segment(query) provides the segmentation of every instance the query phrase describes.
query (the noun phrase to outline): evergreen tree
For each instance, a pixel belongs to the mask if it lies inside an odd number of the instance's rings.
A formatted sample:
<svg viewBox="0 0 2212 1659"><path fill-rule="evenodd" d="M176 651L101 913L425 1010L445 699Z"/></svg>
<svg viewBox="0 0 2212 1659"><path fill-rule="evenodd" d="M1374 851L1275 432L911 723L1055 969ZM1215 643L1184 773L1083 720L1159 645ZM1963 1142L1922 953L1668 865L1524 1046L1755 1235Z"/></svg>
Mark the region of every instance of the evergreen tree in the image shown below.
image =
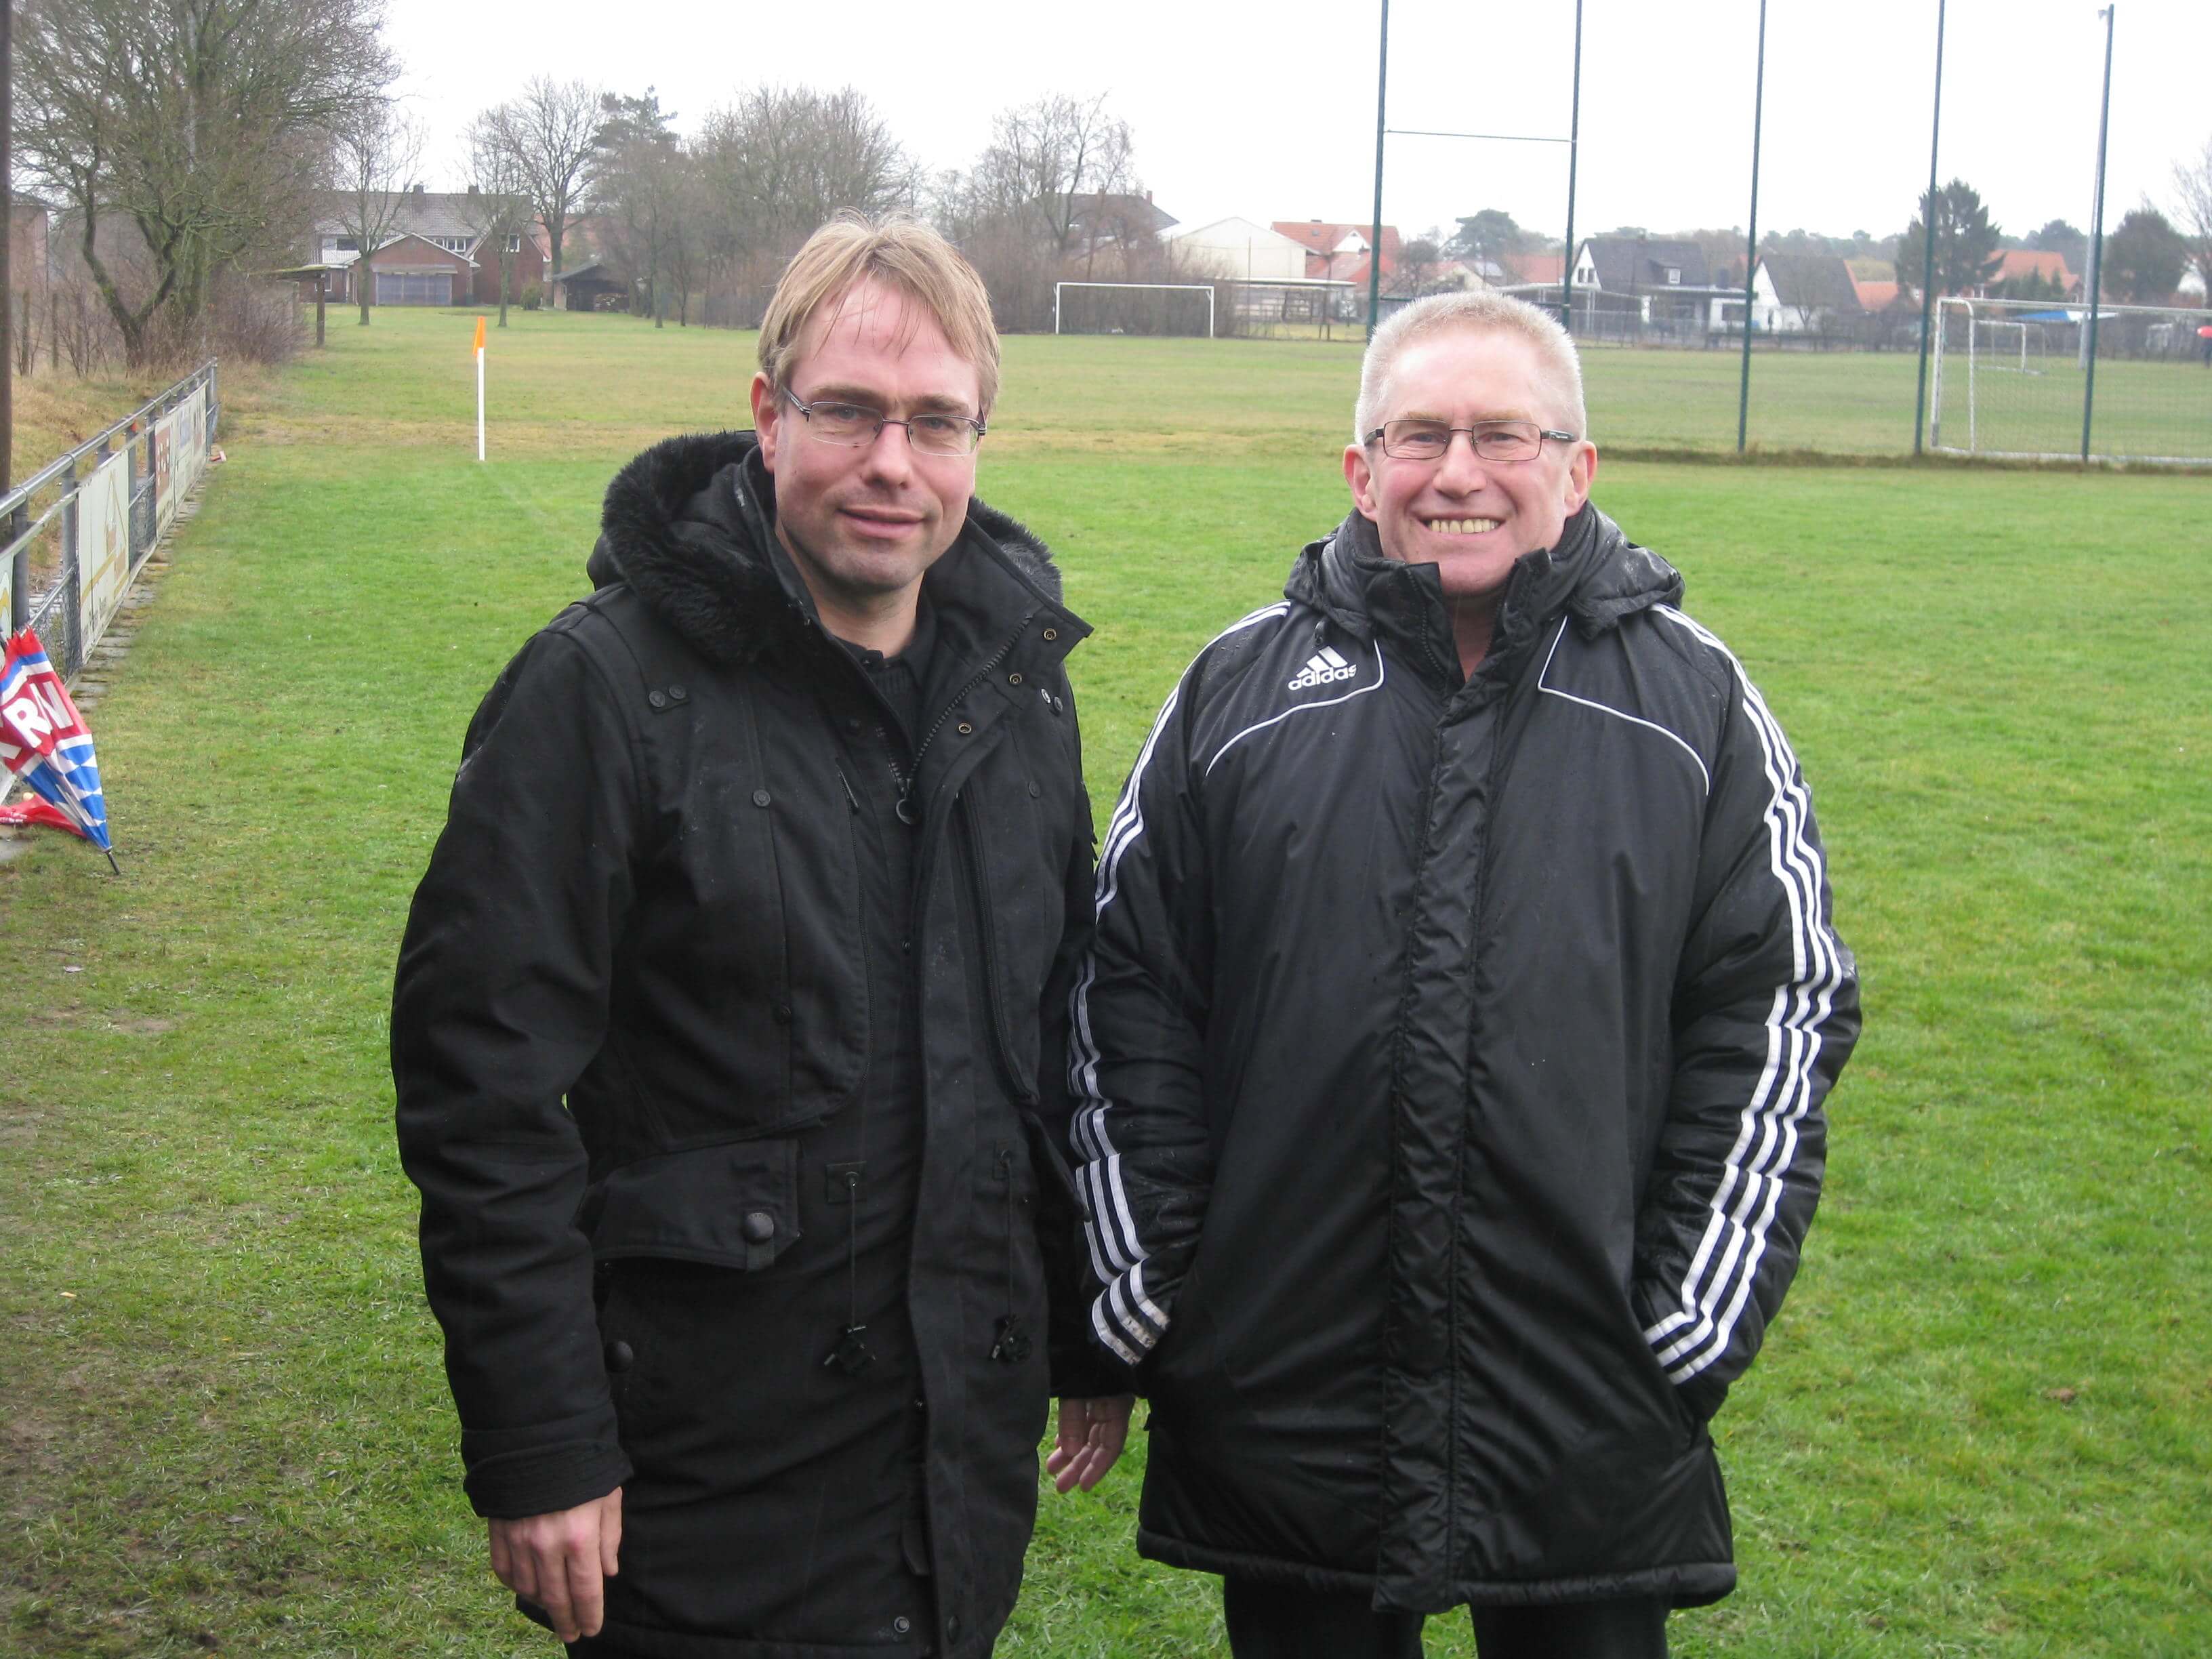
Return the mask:
<svg viewBox="0 0 2212 1659"><path fill-rule="evenodd" d="M1921 197L1920 210L1900 238L1895 265L1899 283L1917 289L1923 279L1927 243L1925 226L1932 221L1935 228L1934 287L1938 295L1960 294L1989 283L2001 265L2000 233L1978 193L1963 180L1955 179L1934 193L1933 204L1926 192Z"/></svg>
<svg viewBox="0 0 2212 1659"><path fill-rule="evenodd" d="M2085 276L2087 264L2087 235L2063 219L2053 219L2046 223L2029 238L2026 245L2033 250L2060 252L2071 273L2078 276Z"/></svg>
<svg viewBox="0 0 2212 1659"><path fill-rule="evenodd" d="M1455 257L1498 258L1526 250L1532 240L1508 211L1486 208L1472 216L1458 218L1456 231L1445 246L1445 252Z"/></svg>
<svg viewBox="0 0 2212 1659"><path fill-rule="evenodd" d="M2156 210L2146 205L2130 211L2105 244L2101 275L2102 300L2149 304L2163 303L2171 298L2179 286L2188 257L2187 245L2171 223Z"/></svg>

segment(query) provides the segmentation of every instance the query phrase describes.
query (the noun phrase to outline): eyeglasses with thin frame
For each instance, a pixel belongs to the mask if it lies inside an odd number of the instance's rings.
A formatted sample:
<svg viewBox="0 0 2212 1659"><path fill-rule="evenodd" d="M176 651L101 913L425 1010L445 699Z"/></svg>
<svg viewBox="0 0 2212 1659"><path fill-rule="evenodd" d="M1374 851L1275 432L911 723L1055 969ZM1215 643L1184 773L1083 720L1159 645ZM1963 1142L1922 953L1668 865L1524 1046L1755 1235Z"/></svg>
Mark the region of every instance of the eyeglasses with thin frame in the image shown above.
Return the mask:
<svg viewBox="0 0 2212 1659"><path fill-rule="evenodd" d="M781 392L806 422L808 434L817 441L841 447L860 448L873 445L884 426L903 427L909 445L917 453L936 456L964 456L972 454L988 428L984 420L951 413L924 412L902 420L892 419L878 409L835 399L804 402L786 387Z"/></svg>
<svg viewBox="0 0 2212 1659"><path fill-rule="evenodd" d="M1385 455L1401 459L1435 462L1446 456L1453 434L1466 433L1474 456L1486 462L1513 464L1535 459L1545 440L1570 444L1579 441L1577 434L1540 428L1535 422L1508 419L1479 422L1467 428L1453 427L1439 421L1410 418L1389 422L1368 434L1364 442L1370 445L1380 439Z"/></svg>

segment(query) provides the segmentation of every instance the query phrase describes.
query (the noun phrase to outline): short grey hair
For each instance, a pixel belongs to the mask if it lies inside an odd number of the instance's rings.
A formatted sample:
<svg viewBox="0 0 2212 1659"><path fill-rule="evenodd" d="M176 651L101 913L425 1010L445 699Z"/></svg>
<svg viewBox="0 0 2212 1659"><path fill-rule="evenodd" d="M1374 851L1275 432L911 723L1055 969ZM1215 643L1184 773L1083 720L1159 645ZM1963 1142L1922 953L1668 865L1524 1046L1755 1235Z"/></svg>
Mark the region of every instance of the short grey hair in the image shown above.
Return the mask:
<svg viewBox="0 0 2212 1659"><path fill-rule="evenodd" d="M1589 437L1578 356L1571 336L1550 313L1516 298L1484 289L1425 296L1401 308L1376 328L1365 350L1355 413L1353 443L1358 446L1378 423L1387 379L1401 354L1417 342L1446 331L1498 331L1519 336L1534 346L1545 367L1549 388L1559 402L1554 416L1583 439Z"/></svg>

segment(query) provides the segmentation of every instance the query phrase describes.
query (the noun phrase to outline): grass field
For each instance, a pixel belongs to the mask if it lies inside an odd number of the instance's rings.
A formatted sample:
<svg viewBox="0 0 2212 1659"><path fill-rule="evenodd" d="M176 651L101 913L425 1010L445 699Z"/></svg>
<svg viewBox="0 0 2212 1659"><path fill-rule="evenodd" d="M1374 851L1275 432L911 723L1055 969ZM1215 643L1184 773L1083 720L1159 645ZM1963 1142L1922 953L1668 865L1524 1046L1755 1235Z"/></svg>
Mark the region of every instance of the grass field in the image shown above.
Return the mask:
<svg viewBox="0 0 2212 1659"><path fill-rule="evenodd" d="M492 343L493 465L472 462L468 317L384 313L366 334L334 319L328 353L230 400L222 465L94 722L125 878L58 836L0 869L0 927L13 980L0 1098L0 1654L33 1656L550 1654L492 1585L458 1483L453 1427L414 1255L412 1197L392 1149L385 1013L394 945L476 698L526 635L577 592L605 477L642 442L738 417L750 339L586 317L524 317ZM1736 1507L1742 1589L1673 1624L1677 1653L1704 1659L2197 1656L2212 1651L2212 1261L2205 1190L2212 1150L2212 478L1898 466L1749 467L1607 462L1596 499L1688 574L1688 609L1730 640L1790 729L1817 793L1844 929L1866 973L1867 1035L1835 1100L1830 1185L1799 1281L1759 1363L1716 1425ZM1343 346L1014 339L982 490L1049 538L1097 635L1073 659L1101 813L1161 696L1196 644L1275 592L1293 548L1336 520L1356 351ZM1128 1547L1142 1444L1097 1496L1047 1503L1006 1656L1177 1659L1218 1639L1211 1581L1139 1563ZM1652 354L1593 354L1596 431L1689 392L1636 377ZM1901 358L1863 360L1869 408L1905 373ZM1471 1653L1462 1622L1435 1621L1431 1654Z"/></svg>

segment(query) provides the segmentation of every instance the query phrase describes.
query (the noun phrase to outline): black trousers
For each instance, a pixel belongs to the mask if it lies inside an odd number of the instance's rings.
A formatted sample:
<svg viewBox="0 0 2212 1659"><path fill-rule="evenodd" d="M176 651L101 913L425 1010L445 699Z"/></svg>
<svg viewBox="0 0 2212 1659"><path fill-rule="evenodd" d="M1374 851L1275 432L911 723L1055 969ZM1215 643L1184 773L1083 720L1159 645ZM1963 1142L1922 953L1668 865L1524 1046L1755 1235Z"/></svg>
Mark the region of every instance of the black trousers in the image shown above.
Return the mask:
<svg viewBox="0 0 2212 1659"><path fill-rule="evenodd" d="M1422 1659L1422 1614L1375 1612L1361 1592L1321 1592L1234 1577L1224 1579L1223 1606L1234 1659ZM1649 1598L1533 1607L1473 1607L1470 1612L1481 1659L1667 1659L1666 1603Z"/></svg>

